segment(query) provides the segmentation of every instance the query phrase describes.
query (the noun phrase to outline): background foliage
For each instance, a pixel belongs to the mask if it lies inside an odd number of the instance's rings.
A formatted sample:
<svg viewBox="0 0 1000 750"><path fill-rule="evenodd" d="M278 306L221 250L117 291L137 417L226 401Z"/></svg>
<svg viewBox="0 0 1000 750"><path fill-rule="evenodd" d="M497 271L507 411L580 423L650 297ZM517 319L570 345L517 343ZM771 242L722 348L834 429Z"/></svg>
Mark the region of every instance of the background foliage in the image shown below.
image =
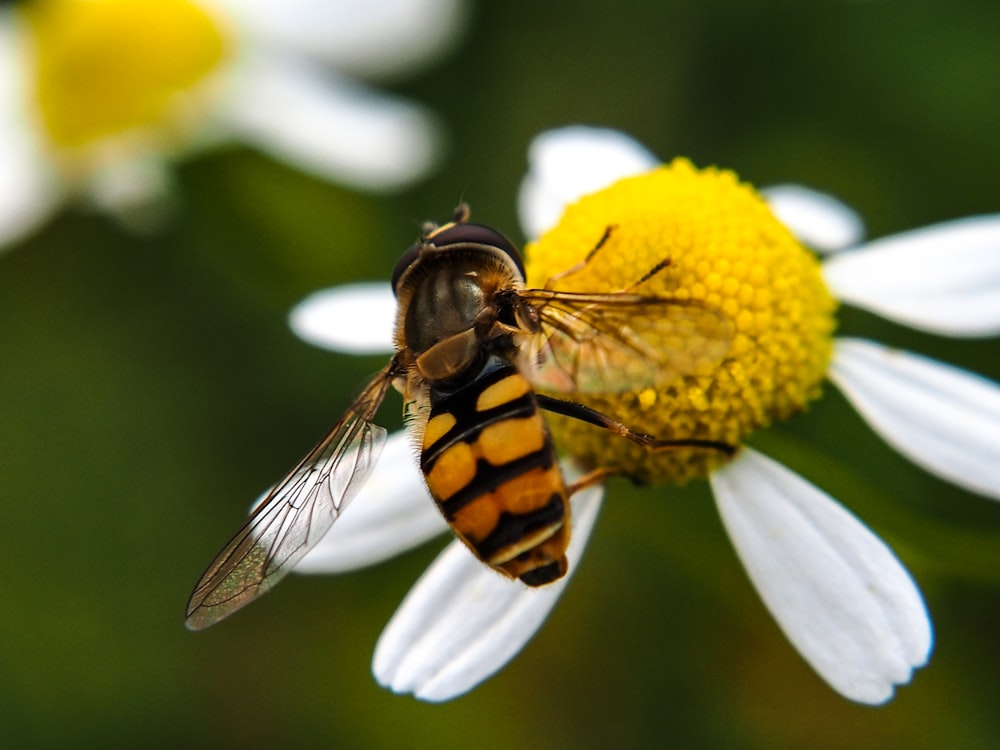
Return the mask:
<svg viewBox="0 0 1000 750"><path fill-rule="evenodd" d="M828 689L795 654L760 605L721 529L703 482L681 489L639 490L614 482L593 543L563 601L541 633L509 668L469 696L438 707L391 695L374 684L368 667L376 638L408 587L440 548L436 543L368 571L341 577L293 577L253 608L203 634L182 627L182 605L202 568L239 523L252 499L286 470L335 419L380 358L339 358L295 340L284 323L288 308L315 288L352 280L386 278L424 219L445 219L460 197L472 203L475 217L520 239L514 204L528 142L539 130L575 122L617 127L635 135L659 154L729 167L758 185L795 181L833 192L862 212L874 237L963 216L997 211L1000 3L697 0L600 2L484 0L473 5L471 29L456 54L398 90L435 108L451 131L452 147L444 168L427 183L390 198L359 195L315 181L242 149L214 153L181 170L179 218L164 235L145 239L127 235L102 218L70 212L0 259L0 460L4 492L0 540L6 570L0 581L0 739L5 747L187 747L498 748L511 746L741 748L992 748L1000 734L995 676L1000 670L1000 508L929 478L876 439L833 390L809 412L756 442L841 499L892 544L923 587L936 625L932 663L885 708L854 706ZM910 332L845 309L841 330L898 344L1000 378L997 341L952 341ZM397 400L383 421L399 425Z"/></svg>

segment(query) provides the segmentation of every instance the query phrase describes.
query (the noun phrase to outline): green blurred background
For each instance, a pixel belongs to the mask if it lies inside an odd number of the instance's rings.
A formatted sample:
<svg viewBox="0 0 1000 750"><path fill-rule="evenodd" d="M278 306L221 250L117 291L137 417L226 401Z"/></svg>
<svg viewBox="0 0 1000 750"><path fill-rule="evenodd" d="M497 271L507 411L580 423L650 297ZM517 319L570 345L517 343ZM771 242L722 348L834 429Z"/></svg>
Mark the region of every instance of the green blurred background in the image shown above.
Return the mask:
<svg viewBox="0 0 1000 750"><path fill-rule="evenodd" d="M392 695L375 685L368 666L376 639L404 593L441 547L437 542L370 570L337 577L293 577L253 607L203 634L182 627L182 606L203 567L241 521L250 501L287 469L338 416L357 387L384 360L333 355L299 342L286 327L288 308L316 288L353 280L385 279L424 219L445 219L461 196L472 204L475 217L521 240L514 203L530 137L543 129L578 122L623 128L661 155L728 167L758 185L794 181L832 192L862 212L874 237L999 208L1000 4L980 2L576 1L484 0L471 5L471 27L457 51L434 68L393 88L437 111L450 130L451 147L443 168L424 184L386 199L321 183L243 149L216 152L181 168L178 220L156 238L135 238L102 218L70 211L0 259L0 449L4 498L0 532L0 743L4 747L399 747L994 748L1000 743L997 679L1000 660L1000 506L949 487L909 465L875 437L832 388L811 411L754 441L849 505L895 548L924 590L937 632L932 662L885 708L856 706L835 694L800 659L764 611L727 541L705 485L640 491L616 481L581 569L543 631L507 669L466 697L438 706ZM951 341L909 331L845 309L841 330L908 347L1000 379L997 341ZM400 425L395 395L383 421Z"/></svg>

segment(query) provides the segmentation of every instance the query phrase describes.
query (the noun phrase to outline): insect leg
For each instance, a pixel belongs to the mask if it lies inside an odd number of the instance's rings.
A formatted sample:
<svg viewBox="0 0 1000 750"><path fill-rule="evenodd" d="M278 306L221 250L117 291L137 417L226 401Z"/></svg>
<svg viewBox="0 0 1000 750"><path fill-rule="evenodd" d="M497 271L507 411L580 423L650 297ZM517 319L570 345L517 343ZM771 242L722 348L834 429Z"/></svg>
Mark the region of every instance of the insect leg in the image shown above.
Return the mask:
<svg viewBox="0 0 1000 750"><path fill-rule="evenodd" d="M621 290L624 294L630 292L666 268L672 263L669 257L666 257L655 265L641 277L622 290Z"/></svg>
<svg viewBox="0 0 1000 750"><path fill-rule="evenodd" d="M596 244L581 261L566 269L548 278L543 288L547 290L552 290L554 282L583 270L599 251L603 248L618 225L614 224L609 224ZM618 290L618 293L628 293L671 265L671 259L667 257L657 263L638 279L622 289Z"/></svg>
<svg viewBox="0 0 1000 750"><path fill-rule="evenodd" d="M566 489L568 496L572 497L576 492L604 481L607 477L619 474L621 472L617 469L602 467L593 470L589 472L575 481L567 485Z"/></svg>
<svg viewBox="0 0 1000 750"><path fill-rule="evenodd" d="M632 441L652 451L669 450L679 448L704 448L718 451L727 455L734 455L735 447L725 442L696 438L662 440L641 432L633 430L626 425L602 413L581 404L558 399L542 394L535 394L540 407L548 411L570 417L608 430L615 434Z"/></svg>
<svg viewBox="0 0 1000 750"><path fill-rule="evenodd" d="M544 289L548 290L552 289L552 285L558 280L574 274L582 270L593 258L596 254L606 243L617 226L612 224L606 227L603 234L596 244L587 254L584 259L575 264L571 267L560 272L550 277L544 285Z"/></svg>

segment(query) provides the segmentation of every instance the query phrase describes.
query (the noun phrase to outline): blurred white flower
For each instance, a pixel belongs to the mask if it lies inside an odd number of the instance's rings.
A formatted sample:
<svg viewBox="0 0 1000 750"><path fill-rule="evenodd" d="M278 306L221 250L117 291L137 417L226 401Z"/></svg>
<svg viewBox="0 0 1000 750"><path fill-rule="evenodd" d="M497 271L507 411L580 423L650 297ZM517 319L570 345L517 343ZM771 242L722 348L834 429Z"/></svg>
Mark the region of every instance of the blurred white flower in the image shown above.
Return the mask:
<svg viewBox="0 0 1000 750"><path fill-rule="evenodd" d="M822 678L845 697L862 703L881 704L929 658L933 632L920 592L898 558L865 525L831 497L773 460L743 445L735 458L709 476L720 516L755 587L787 637ZM762 191L773 212L802 242L830 253L822 265L822 282L836 298L914 327L956 337L1000 334L1000 216L990 216L958 221L860 245L863 225L855 213L830 197L793 185ZM391 689L434 701L454 698L490 676L529 641L563 588L546 596L515 581L502 580L475 559L456 540L426 572L397 611L378 643L373 666L377 680ZM977 375L871 341L838 337L827 374L884 439L923 468L973 492L1000 500L1000 386ZM538 236L556 225L568 204L625 176L646 173L658 164L648 151L621 133L578 127L544 133L534 141L520 197L521 220L529 236ZM353 505L373 508L349 527L350 512L298 565L301 572L333 572L377 561L446 529L422 483L412 454L387 451L375 470L375 478L392 477L396 487L374 485L370 501ZM388 284L334 288L313 294L291 313L291 328L306 341L338 351L367 352L392 349L391 319L384 315L366 319L352 310L395 308ZM422 518L415 533L390 535L359 556L348 541L361 527L385 525L403 509ZM595 490L574 513L574 556L578 557L597 512L601 496Z"/></svg>
<svg viewBox="0 0 1000 750"><path fill-rule="evenodd" d="M32 0L0 9L0 248L11 244L38 226L65 200L75 198L139 227L158 221L170 186L169 161L212 145L237 140L311 174L362 189L393 190L420 178L434 165L441 147L436 120L420 106L382 93L359 82L358 77L380 78L409 73L447 50L464 21L462 0L113 0Z"/></svg>

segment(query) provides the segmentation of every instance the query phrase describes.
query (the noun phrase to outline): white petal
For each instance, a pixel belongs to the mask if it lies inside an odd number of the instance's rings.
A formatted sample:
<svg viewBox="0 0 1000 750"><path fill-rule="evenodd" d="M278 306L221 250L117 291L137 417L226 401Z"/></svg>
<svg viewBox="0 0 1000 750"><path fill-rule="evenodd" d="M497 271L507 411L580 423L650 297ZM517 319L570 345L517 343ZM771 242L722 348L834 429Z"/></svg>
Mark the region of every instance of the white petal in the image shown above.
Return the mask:
<svg viewBox="0 0 1000 750"><path fill-rule="evenodd" d="M142 233L153 232L163 227L171 216L175 207L171 199L172 189L172 174L163 158L156 154L148 153L108 161L90 175L87 196L93 208L112 215L126 228Z"/></svg>
<svg viewBox="0 0 1000 750"><path fill-rule="evenodd" d="M833 293L842 300L918 329L954 336L984 336L1000 334L1000 214L955 221L878 240L856 250L831 257L824 265L824 276Z"/></svg>
<svg viewBox="0 0 1000 750"><path fill-rule="evenodd" d="M296 305L289 314L289 324L295 334L312 345L336 351L357 354L386 353L394 351L393 335L397 306L391 287L387 283L374 282L344 285L315 292Z"/></svg>
<svg viewBox="0 0 1000 750"><path fill-rule="evenodd" d="M537 135L529 147L528 172L521 184L518 198L519 216L526 235L535 239L556 224L567 206L585 195L599 190L622 178L650 170L659 163L655 156L636 141L618 131L581 126L570 126Z"/></svg>
<svg viewBox="0 0 1000 750"><path fill-rule="evenodd" d="M411 437L404 431L390 436L371 476L359 491L349 507L324 537L295 567L297 573L336 573L375 564L419 545L447 530L448 526L429 495L417 465L417 458Z"/></svg>
<svg viewBox="0 0 1000 750"><path fill-rule="evenodd" d="M798 239L819 251L835 251L850 247L860 242L864 234L864 225L859 215L846 205L832 196L797 185L779 185L760 190L763 196L778 219L784 223Z"/></svg>
<svg viewBox="0 0 1000 750"><path fill-rule="evenodd" d="M26 87L32 71L28 68L28 57L22 41L24 30L18 23L18 19L12 8L2 7L0 11L0 248L12 244L39 226L55 209L62 196L53 167L31 129L31 119L27 110Z"/></svg>
<svg viewBox="0 0 1000 750"><path fill-rule="evenodd" d="M788 638L819 675L846 698L875 705L891 698L895 686L909 681L913 669L926 663L932 644L931 626L921 595L906 570L886 545L841 505L799 476L765 456L744 447L737 459L711 477L720 515L754 586Z"/></svg>
<svg viewBox="0 0 1000 750"><path fill-rule="evenodd" d="M13 243L30 233L53 213L62 196L56 177L32 138L14 128L4 128L0 122L0 248Z"/></svg>
<svg viewBox="0 0 1000 750"><path fill-rule="evenodd" d="M439 130L434 120L421 108L401 100L387 97L332 74L324 74L304 62L263 55L246 61L234 73L233 91L220 117L238 134L265 152L298 168L325 178L372 190L391 190L400 188L426 175L437 160L440 151Z"/></svg>
<svg viewBox="0 0 1000 750"><path fill-rule="evenodd" d="M831 378L869 423L888 443L917 464L957 485L1000 500L1000 385L967 371L907 352L860 339L838 339L830 372Z"/></svg>
<svg viewBox="0 0 1000 750"><path fill-rule="evenodd" d="M357 73L376 76L397 73L411 73L446 52L454 43L465 24L466 8L463 0L280 0L228 0L229 9L250 35L264 41L319 58L332 65Z"/></svg>
<svg viewBox="0 0 1000 750"><path fill-rule="evenodd" d="M557 582L536 589L505 578L483 565L460 541L453 542L435 561L410 591L379 639L373 661L373 672L379 683L398 693L410 693L426 701L446 701L467 692L500 669L522 649L545 620L576 568L599 509L603 488L594 486L576 494L573 499L573 535L568 551L569 573Z"/></svg>

